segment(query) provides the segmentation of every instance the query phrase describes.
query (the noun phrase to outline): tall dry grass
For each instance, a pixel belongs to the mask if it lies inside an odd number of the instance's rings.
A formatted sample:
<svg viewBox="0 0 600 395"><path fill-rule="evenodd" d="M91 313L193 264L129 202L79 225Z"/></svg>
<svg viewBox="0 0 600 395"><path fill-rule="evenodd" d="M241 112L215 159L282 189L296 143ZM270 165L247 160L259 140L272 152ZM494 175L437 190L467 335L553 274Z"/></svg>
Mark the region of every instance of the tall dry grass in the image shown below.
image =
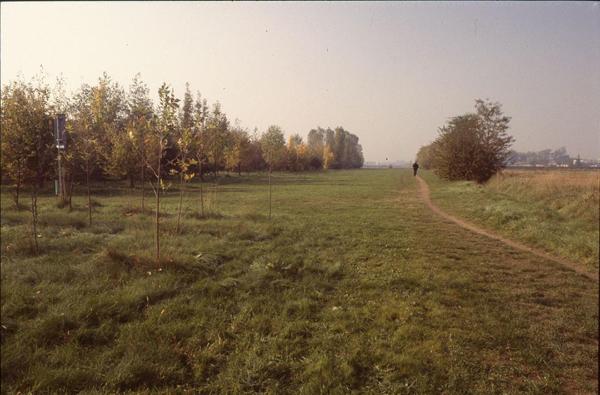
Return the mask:
<svg viewBox="0 0 600 395"><path fill-rule="evenodd" d="M503 193L519 198L529 199L533 198L543 202L567 215L573 216L597 224L599 218L600 196L600 170L583 170L558 169L554 170L506 170L497 174L487 183L486 187L496 192Z"/></svg>

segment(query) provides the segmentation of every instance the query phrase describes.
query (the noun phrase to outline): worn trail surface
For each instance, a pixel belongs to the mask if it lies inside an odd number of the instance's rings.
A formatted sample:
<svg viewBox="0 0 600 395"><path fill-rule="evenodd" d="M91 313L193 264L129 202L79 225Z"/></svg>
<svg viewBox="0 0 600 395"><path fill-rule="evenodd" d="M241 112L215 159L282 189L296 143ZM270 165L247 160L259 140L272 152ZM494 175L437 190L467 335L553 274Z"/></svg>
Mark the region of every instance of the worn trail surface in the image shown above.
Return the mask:
<svg viewBox="0 0 600 395"><path fill-rule="evenodd" d="M488 230L479 227L461 219L447 213L442 210L431 201L430 192L428 185L421 177L417 176L416 178L419 184L419 189L422 197L428 207L433 211L444 218L455 223L460 226L473 232L501 242L515 249L527 252L562 265L570 269L595 281L599 281L599 274L578 264L569 261L563 258L553 256L537 249L530 247L518 242L508 239Z"/></svg>

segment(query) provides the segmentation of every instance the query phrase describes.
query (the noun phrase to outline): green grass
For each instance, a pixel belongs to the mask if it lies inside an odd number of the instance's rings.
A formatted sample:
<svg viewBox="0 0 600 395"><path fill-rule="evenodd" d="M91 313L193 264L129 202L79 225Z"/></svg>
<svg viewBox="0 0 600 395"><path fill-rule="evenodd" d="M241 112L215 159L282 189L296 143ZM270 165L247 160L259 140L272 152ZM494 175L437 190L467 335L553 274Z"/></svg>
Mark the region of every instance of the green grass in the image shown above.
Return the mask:
<svg viewBox="0 0 600 395"><path fill-rule="evenodd" d="M440 179L429 172L424 172L423 176L430 185L434 203L447 211L508 237L542 249L552 254L564 257L574 262L598 268L599 258L599 210L600 204L598 178L600 173L596 170L582 171L567 171L563 170L545 171L507 171L505 176L493 178L484 186L471 182L448 182Z"/></svg>
<svg viewBox="0 0 600 395"><path fill-rule="evenodd" d="M1 337L2 393L32 392L145 393L318 393L552 393L597 391L598 285L555 264L473 234L437 217L421 202L411 172L400 170L358 170L305 174L275 174L273 220L267 220L267 188L264 175L223 178L211 216L198 218L198 184L192 185L187 195L183 233L175 236L177 190L170 191L164 199L163 261L159 270L153 260L152 213L128 215L140 200L116 184L98 185L93 227L86 226L85 196L75 196L75 211L57 208L55 197L41 197L39 242L42 253L37 257L29 251L27 211L15 211L5 190L2 195Z"/></svg>

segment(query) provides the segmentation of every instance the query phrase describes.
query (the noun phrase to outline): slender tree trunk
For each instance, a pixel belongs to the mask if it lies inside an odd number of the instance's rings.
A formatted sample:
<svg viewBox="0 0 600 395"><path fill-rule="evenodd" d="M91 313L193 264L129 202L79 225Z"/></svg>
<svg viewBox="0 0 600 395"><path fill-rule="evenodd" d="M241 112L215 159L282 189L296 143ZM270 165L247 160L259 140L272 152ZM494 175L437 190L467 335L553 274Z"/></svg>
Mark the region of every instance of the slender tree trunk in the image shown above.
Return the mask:
<svg viewBox="0 0 600 395"><path fill-rule="evenodd" d="M143 214L145 210L144 204L145 188L145 167L146 161L145 152L145 148L143 132L142 131L141 148L142 153L141 151L142 158L141 165L141 210Z"/></svg>
<svg viewBox="0 0 600 395"><path fill-rule="evenodd" d="M204 207L203 190L203 182L204 181L200 180L200 203L201 213L201 217L204 217Z"/></svg>
<svg viewBox="0 0 600 395"><path fill-rule="evenodd" d="M176 233L180 233L180 227L181 219L182 207L184 191L184 177L183 173L180 173L180 192L178 208L178 217L177 224Z"/></svg>
<svg viewBox="0 0 600 395"><path fill-rule="evenodd" d="M69 184L68 197L69 211L72 211L72 197L74 180L74 176L71 174L69 178Z"/></svg>
<svg viewBox="0 0 600 395"><path fill-rule="evenodd" d="M141 208L142 214L145 210L144 198L145 192L145 183L144 174L145 176L144 162L142 162L141 177Z"/></svg>
<svg viewBox="0 0 600 395"><path fill-rule="evenodd" d="M213 164L213 181L217 182L216 181L217 175L216 160Z"/></svg>
<svg viewBox="0 0 600 395"><path fill-rule="evenodd" d="M160 187L161 186L157 185L156 196L156 201L155 234L156 256L157 267L158 266L160 266L160 250L159 227L159 217L160 195ZM159 185L160 183L160 176L159 178Z"/></svg>
<svg viewBox="0 0 600 395"><path fill-rule="evenodd" d="M16 208L18 211L20 208L19 199L20 195L21 181L21 177L20 170L17 175L15 193L14 200Z"/></svg>
<svg viewBox="0 0 600 395"><path fill-rule="evenodd" d="M37 206L38 184L34 182L32 191L31 200L32 223L33 241L34 249L36 256L39 252L37 229L38 215Z"/></svg>
<svg viewBox="0 0 600 395"><path fill-rule="evenodd" d="M238 162L238 176L242 177L241 176L241 162Z"/></svg>
<svg viewBox="0 0 600 395"><path fill-rule="evenodd" d="M162 148L162 140L159 144L159 148L157 166L157 178L156 193L155 232L156 258L157 266L160 266L160 242L159 231L160 201L161 179L161 170Z"/></svg>
<svg viewBox="0 0 600 395"><path fill-rule="evenodd" d="M62 156L59 148L57 155L58 167L58 191L59 199L61 204L64 204L66 200L65 194L64 175L64 171L61 160Z"/></svg>
<svg viewBox="0 0 600 395"><path fill-rule="evenodd" d="M200 201L201 217L204 217L204 202L203 189L203 185L202 166L201 158L199 156L198 158L198 162L200 177Z"/></svg>
<svg viewBox="0 0 600 395"><path fill-rule="evenodd" d="M269 185L269 220L271 219L272 205L272 189L271 178L272 168L270 165L269 167L268 181Z"/></svg>
<svg viewBox="0 0 600 395"><path fill-rule="evenodd" d="M135 187L135 183L134 178L132 173L129 174L129 179L130 183L129 185L131 189L134 189Z"/></svg>
<svg viewBox="0 0 600 395"><path fill-rule="evenodd" d="M93 225L92 224L92 205L91 200L90 179L90 171L89 158L86 162L86 178L87 190L88 204L88 208L89 226Z"/></svg>
<svg viewBox="0 0 600 395"><path fill-rule="evenodd" d="M218 187L217 166L217 160L215 157L214 166L214 184L213 195L212 210L215 214L217 210L217 193Z"/></svg>
<svg viewBox="0 0 600 395"><path fill-rule="evenodd" d="M213 191L212 208L213 209L211 209L213 213L216 213L217 211L217 199L218 185L218 181L216 178L215 180Z"/></svg>

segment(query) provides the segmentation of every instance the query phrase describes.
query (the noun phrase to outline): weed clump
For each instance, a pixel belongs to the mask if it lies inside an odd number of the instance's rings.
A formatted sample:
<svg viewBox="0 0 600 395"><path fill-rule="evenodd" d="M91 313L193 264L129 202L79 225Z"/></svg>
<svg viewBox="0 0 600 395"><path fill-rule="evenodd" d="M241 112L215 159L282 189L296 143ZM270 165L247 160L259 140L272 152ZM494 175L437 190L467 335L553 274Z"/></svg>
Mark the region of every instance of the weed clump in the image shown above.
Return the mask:
<svg viewBox="0 0 600 395"><path fill-rule="evenodd" d="M33 328L32 337L38 346L55 346L67 342L72 336L72 331L78 327L78 324L71 318L62 314L60 315L54 315L42 320Z"/></svg>
<svg viewBox="0 0 600 395"><path fill-rule="evenodd" d="M207 220L212 219L219 220L224 219L227 217L225 215L219 212L213 211L209 212L206 212L202 214L195 212L189 215L192 218L198 220Z"/></svg>
<svg viewBox="0 0 600 395"><path fill-rule="evenodd" d="M40 216L39 220L39 224L43 226L52 227L61 227L59 228L71 227L75 229L81 229L87 227L87 222L82 218L80 218L74 215L68 215L64 213L58 212L60 213L48 213Z"/></svg>
<svg viewBox="0 0 600 395"><path fill-rule="evenodd" d="M110 262L114 263L123 268L127 270L138 269L144 270L152 267L156 267L156 263L152 262L151 258L147 257L143 257L135 255L130 255L114 249L109 248L105 252L106 256Z"/></svg>

